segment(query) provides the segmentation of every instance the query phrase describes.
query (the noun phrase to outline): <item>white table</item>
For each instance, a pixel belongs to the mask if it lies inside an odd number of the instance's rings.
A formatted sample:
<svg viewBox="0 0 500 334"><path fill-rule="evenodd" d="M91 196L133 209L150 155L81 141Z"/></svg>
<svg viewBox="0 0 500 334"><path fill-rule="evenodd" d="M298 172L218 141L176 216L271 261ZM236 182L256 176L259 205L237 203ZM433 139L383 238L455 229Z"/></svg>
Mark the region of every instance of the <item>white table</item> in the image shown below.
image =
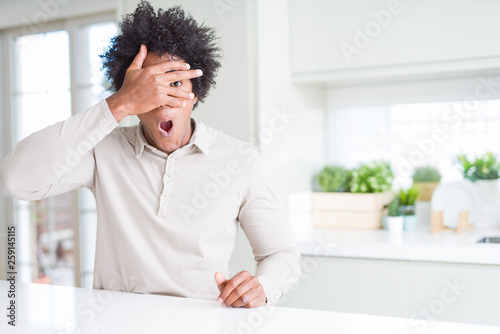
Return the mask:
<svg viewBox="0 0 500 334"><path fill-rule="evenodd" d="M0 328L0 333L58 334L67 333L133 334L142 333L243 333L334 333L338 334L351 333L410 334L414 333L441 334L500 333L500 327L492 327L441 322L420 322L416 324L407 319L344 313L338 313L279 307L265 307L254 309L244 309L222 308L216 301L180 298L155 295L147 295L36 284L17 283L16 292L16 328L7 325L6 306L8 302L7 293L9 286L8 281L0 281L0 295L2 314ZM423 326L427 327L422 331Z"/></svg>

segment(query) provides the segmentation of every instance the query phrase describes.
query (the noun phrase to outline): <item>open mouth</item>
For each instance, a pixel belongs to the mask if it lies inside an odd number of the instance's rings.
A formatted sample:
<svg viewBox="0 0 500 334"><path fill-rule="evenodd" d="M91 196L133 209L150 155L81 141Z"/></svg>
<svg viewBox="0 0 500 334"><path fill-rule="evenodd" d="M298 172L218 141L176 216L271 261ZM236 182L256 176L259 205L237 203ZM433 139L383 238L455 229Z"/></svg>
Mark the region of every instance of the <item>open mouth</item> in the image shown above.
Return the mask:
<svg viewBox="0 0 500 334"><path fill-rule="evenodd" d="M160 132L164 135L171 135L173 132L173 124L172 120L167 120L169 121L162 121L159 126L161 131Z"/></svg>
<svg viewBox="0 0 500 334"><path fill-rule="evenodd" d="M172 129L173 125L172 121L170 120L168 121L164 121L160 123L160 128L164 131L168 132Z"/></svg>

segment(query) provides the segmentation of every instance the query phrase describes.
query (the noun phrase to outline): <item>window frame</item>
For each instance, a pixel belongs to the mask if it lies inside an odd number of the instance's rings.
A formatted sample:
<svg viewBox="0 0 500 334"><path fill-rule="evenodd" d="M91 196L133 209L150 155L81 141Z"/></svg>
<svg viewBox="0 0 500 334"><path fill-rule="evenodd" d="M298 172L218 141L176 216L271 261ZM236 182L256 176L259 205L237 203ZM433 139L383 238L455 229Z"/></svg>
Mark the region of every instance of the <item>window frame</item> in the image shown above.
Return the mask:
<svg viewBox="0 0 500 334"><path fill-rule="evenodd" d="M72 17L51 21L37 28L37 33L44 33L52 31L63 30L67 31L69 38L70 80L71 116L84 110L84 102L78 84L82 75L82 66L78 66L86 60L86 47L80 28L84 26L112 21L117 23L117 13L113 10L77 17ZM3 160L9 151L13 148L16 141L14 128L17 123L15 111L16 107L13 95L16 77L15 72L16 60L14 56L14 39L23 35L27 35L24 27L16 27L0 31L0 90L1 106L0 120L1 124L0 147L0 156ZM72 192L73 221L74 263L75 287L81 287L83 278L82 259L80 220L80 197L78 189ZM0 185L0 191L2 195L0 199L0 238L2 246L0 254L6 254L7 246L3 241L6 237L7 227L12 225L14 221L15 204L14 199L5 192ZM0 258L0 279L6 279L7 265L5 255ZM17 238L16 243L20 243Z"/></svg>

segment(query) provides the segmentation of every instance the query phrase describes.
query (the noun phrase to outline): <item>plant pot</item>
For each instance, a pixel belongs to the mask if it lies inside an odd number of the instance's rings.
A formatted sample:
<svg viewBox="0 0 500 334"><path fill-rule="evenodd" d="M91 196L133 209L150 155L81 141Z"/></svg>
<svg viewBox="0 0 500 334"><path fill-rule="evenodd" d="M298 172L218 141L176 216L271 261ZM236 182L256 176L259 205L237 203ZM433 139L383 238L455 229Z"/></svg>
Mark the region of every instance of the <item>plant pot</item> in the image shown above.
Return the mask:
<svg viewBox="0 0 500 334"><path fill-rule="evenodd" d="M418 182L413 184L413 188L414 186L420 193L417 199L419 201L431 201L431 200L433 193L437 187L440 183L441 182Z"/></svg>
<svg viewBox="0 0 500 334"><path fill-rule="evenodd" d="M415 205L406 205L400 207L399 212L401 216L404 216L409 215L407 216L415 215L416 210Z"/></svg>
<svg viewBox="0 0 500 334"><path fill-rule="evenodd" d="M480 194L483 202L488 203L496 203L500 202L500 186L499 179L492 180L475 180L474 183Z"/></svg>
<svg viewBox="0 0 500 334"><path fill-rule="evenodd" d="M389 192L387 193L338 193L314 192L312 198L312 210L313 224L318 227L348 228L353 229L380 229L383 208L392 200L393 194Z"/></svg>
<svg viewBox="0 0 500 334"><path fill-rule="evenodd" d="M404 225L403 229L406 230L410 231L411 230L415 230L417 225L417 216L415 215L407 215L405 216L404 217Z"/></svg>
<svg viewBox="0 0 500 334"><path fill-rule="evenodd" d="M404 217L402 216L396 216L398 217L392 216L388 216L387 219L387 225L388 231L392 234L401 234L403 230L404 222Z"/></svg>

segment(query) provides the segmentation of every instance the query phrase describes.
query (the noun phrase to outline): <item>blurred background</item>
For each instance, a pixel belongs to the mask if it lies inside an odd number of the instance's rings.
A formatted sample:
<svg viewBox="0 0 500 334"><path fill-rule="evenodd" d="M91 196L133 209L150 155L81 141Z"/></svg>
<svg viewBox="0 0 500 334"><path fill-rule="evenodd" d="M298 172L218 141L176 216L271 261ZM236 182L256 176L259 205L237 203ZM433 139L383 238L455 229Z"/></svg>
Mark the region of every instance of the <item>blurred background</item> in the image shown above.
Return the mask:
<svg viewBox="0 0 500 334"><path fill-rule="evenodd" d="M491 0L400 0L185 0L181 1L151 0L155 9L179 4L197 20L216 29L223 52L222 67L209 98L193 112L193 117L232 136L255 143L263 155L272 187L298 236L313 224L312 192L320 189L316 175L327 165L340 165L348 169L376 161L387 161L393 173L392 190L409 189L415 169L431 166L439 172L442 183L463 179L463 166L457 157L462 154L471 159L489 152L496 156L500 151L500 2ZM138 0L0 0L0 161L18 141L31 133L86 109L109 95L99 56L119 29L117 24L123 15L135 10ZM12 222L18 227L18 268L20 281L92 287L96 224L95 200L89 190L84 189L34 202L15 200L2 191L0 206L1 232ZM494 201L484 204L477 227L500 228L500 203ZM252 253L241 232L234 258L234 269L247 269L254 266ZM427 231L430 227L430 206L421 203L418 225ZM399 307L386 311L374 306L366 312L392 315L399 312ZM297 302L294 306L328 309L322 306ZM134 125L138 119L126 118L120 126ZM387 296L380 290L372 296L379 296L378 303ZM409 302L405 301L403 315L411 312ZM355 270L354 276L369 275ZM4 248L6 235L2 232L1 239ZM0 260L3 269L6 265L3 255ZM499 273L498 266L488 269ZM349 311L363 311L352 306Z"/></svg>

